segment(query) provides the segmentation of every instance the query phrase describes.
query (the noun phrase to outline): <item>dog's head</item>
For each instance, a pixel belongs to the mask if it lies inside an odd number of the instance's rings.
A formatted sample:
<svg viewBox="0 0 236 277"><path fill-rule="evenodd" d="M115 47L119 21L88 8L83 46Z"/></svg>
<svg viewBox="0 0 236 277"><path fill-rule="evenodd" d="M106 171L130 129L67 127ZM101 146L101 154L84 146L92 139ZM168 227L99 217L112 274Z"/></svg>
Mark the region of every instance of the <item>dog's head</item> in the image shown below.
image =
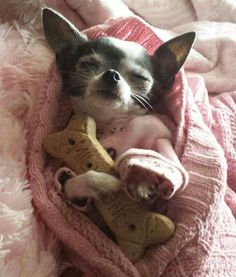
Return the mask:
<svg viewBox="0 0 236 277"><path fill-rule="evenodd" d="M142 114L153 108L150 99L153 93L162 93L170 89L174 81L175 76L185 61L188 55L195 37L195 32L186 33L167 42L160 46L151 57L144 48L135 42L125 41L109 37L104 37L93 40L90 40L61 15L49 9L43 9L43 21L44 33L47 40L52 49L56 54L57 65L61 73L65 92L72 98L72 102L75 112L78 110L89 114L98 120L104 120L125 114Z"/></svg>

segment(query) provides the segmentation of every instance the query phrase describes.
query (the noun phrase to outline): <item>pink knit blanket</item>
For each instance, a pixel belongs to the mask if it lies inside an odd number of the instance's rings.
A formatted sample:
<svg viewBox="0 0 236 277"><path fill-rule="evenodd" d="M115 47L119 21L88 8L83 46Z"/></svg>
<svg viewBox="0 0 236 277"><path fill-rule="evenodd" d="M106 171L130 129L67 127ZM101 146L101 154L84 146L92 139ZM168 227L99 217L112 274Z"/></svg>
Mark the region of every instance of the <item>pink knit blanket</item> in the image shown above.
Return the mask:
<svg viewBox="0 0 236 277"><path fill-rule="evenodd" d="M176 134L175 149L183 165L190 175L189 184L183 192L170 198L168 215L177 225L176 233L172 239L163 245L153 245L146 252L145 256L135 264L131 263L124 255L115 243L110 240L80 212L76 208L65 203L57 193L53 181L54 173L61 163L46 159L42 146L42 140L46 134L66 125L70 116L70 107L67 99L61 93L61 82L54 63L52 63L44 88L39 94L39 99L36 104L28 135L31 142L27 155L29 176L35 208L40 216L63 244L63 256L68 262L82 271L87 276L95 277L104 276L154 276L235 276L236 268L236 227L234 215L236 215L236 201L234 191L236 191L236 92L217 96L209 101L202 77L195 75L187 76L183 71L178 75L175 84L166 101L172 119L176 126ZM143 45L151 54L162 42L148 25L136 17L131 18L111 20L105 24L94 27L85 32L91 37L110 35L121 39L135 41Z"/></svg>

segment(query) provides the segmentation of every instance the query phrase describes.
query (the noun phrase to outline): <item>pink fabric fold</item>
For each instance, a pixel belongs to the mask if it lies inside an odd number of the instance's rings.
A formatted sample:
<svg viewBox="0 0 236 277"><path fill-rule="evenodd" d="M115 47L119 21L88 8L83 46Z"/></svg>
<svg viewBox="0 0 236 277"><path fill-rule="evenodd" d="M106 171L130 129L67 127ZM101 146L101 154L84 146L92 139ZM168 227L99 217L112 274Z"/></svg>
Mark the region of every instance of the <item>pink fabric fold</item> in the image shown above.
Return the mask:
<svg viewBox="0 0 236 277"><path fill-rule="evenodd" d="M130 149L120 156L116 163L116 169L119 173L121 180L123 180L124 188L126 192L132 199L137 200L137 199L132 193L134 182L131 186L127 180L135 179L135 174L136 176L140 170L145 177L145 181L156 186L155 190L156 190L162 194L163 198L168 199L172 197L178 190L181 191L187 186L188 182L188 174L184 168L180 165L175 163L161 155L157 152L152 150L140 149Z"/></svg>
<svg viewBox="0 0 236 277"><path fill-rule="evenodd" d="M235 162L234 149L236 121L234 109L228 112L230 119L226 120L222 113L213 113L204 109L206 103L196 99L197 95L206 95L206 91L201 78L197 76L187 78L184 72L178 75L174 87L166 99L167 106L176 126L176 134L174 143L176 152L189 175L189 183L185 190L174 197L169 202L168 216L176 223L177 228L175 234L171 240L161 245L153 245L146 252L145 256L134 265L124 255L114 242L110 240L80 212L68 204L58 195L54 182L54 174L62 163L47 158L42 148L42 140L48 133L65 127L70 116L70 108L66 98L60 94L60 81L54 63L51 67L43 90L39 92L39 100L36 105L32 120L29 124L28 138L30 142L27 155L29 176L35 208L43 220L63 243L68 261L72 265L84 272L86 276L179 276L235 276L236 268L236 232L235 219L229 207L224 200L227 189L227 171L230 167L232 185L236 181L236 177L232 172ZM136 41L145 47L151 54L162 42L148 25L137 18L131 18L124 19L115 19L85 31L91 38L108 35L123 39ZM226 136L228 128L233 131L230 139ZM235 103L235 95L226 101ZM213 127L217 128L217 132L212 132ZM224 145L229 147L224 153ZM209 104L217 109L215 103ZM224 136L224 144L221 141Z"/></svg>

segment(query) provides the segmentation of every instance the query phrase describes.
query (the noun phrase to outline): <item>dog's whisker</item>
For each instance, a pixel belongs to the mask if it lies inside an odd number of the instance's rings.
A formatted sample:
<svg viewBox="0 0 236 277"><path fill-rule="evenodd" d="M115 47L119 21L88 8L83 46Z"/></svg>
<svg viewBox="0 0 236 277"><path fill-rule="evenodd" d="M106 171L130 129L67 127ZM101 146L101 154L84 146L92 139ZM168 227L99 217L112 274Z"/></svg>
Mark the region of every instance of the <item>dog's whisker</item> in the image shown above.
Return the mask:
<svg viewBox="0 0 236 277"><path fill-rule="evenodd" d="M81 91L85 91L86 89L86 85L81 86L83 85L74 85L76 86L71 86L65 89L65 92L68 93L73 90L77 90L76 89L81 92Z"/></svg>
<svg viewBox="0 0 236 277"><path fill-rule="evenodd" d="M91 67L88 66L89 69L93 76L93 77L97 77L96 76L94 72L91 68Z"/></svg>
<svg viewBox="0 0 236 277"><path fill-rule="evenodd" d="M139 97L140 98L141 98L150 104L150 98L142 94L135 93L135 95Z"/></svg>
<svg viewBox="0 0 236 277"><path fill-rule="evenodd" d="M71 76L77 76L78 78L78 74L74 72L65 70L61 70L59 71L63 74L69 74Z"/></svg>
<svg viewBox="0 0 236 277"><path fill-rule="evenodd" d="M137 94L132 94L131 96L137 101L141 104L142 104L142 106L151 111L153 111L153 108L149 101L142 96L143 95Z"/></svg>
<svg viewBox="0 0 236 277"><path fill-rule="evenodd" d="M64 82L64 85L67 87L86 87L87 85L88 84L84 82L80 82L76 81L77 82Z"/></svg>
<svg viewBox="0 0 236 277"><path fill-rule="evenodd" d="M143 95L139 94L141 96L143 96L141 97L148 101L150 101L150 99L147 95Z"/></svg>
<svg viewBox="0 0 236 277"><path fill-rule="evenodd" d="M131 97L140 104L141 104L142 107L146 109L147 109L147 105L146 107L145 103L142 103L144 102L135 95L133 94L132 93Z"/></svg>
<svg viewBox="0 0 236 277"><path fill-rule="evenodd" d="M93 71L91 70L93 69L88 69L91 71L89 72L81 71L75 72L77 73L68 71L62 70L59 71L63 74L68 74L72 80L74 79L79 80L77 79L85 78L89 79L91 75L91 73L95 76Z"/></svg>

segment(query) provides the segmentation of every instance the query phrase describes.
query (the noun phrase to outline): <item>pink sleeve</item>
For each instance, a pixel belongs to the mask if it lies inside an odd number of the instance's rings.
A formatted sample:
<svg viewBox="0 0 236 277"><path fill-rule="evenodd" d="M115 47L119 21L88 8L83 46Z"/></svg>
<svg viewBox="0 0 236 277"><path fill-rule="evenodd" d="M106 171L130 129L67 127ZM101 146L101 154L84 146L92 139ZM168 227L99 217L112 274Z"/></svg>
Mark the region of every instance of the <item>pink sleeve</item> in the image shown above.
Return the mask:
<svg viewBox="0 0 236 277"><path fill-rule="evenodd" d="M163 156L155 151L151 150L137 149L134 148L127 151L122 155L118 159L116 163L116 169L120 176L120 177L124 184L124 190L131 198L135 198L130 194L130 190L129 186L132 185L131 179L134 178L135 180L135 176L140 170L145 176L145 182L155 185L157 190L162 194L164 198L168 199L174 195L176 191L183 190L186 186L188 182L188 174L184 168L182 167L180 163L175 163L168 159Z"/></svg>
<svg viewBox="0 0 236 277"><path fill-rule="evenodd" d="M176 154L172 144L172 135L170 122L156 114L152 114L150 115L138 116L127 121L127 123L122 131L113 134L102 141L103 146L107 149L114 149L117 158L116 163L116 169L123 183L126 194L135 200L135 186L143 182L149 186L154 187L152 194L162 194L164 198L171 198L176 192L185 188L188 182L188 174L181 164Z"/></svg>

